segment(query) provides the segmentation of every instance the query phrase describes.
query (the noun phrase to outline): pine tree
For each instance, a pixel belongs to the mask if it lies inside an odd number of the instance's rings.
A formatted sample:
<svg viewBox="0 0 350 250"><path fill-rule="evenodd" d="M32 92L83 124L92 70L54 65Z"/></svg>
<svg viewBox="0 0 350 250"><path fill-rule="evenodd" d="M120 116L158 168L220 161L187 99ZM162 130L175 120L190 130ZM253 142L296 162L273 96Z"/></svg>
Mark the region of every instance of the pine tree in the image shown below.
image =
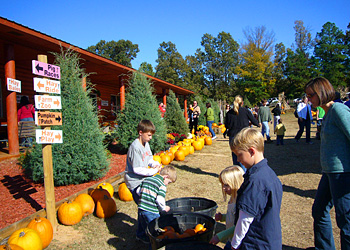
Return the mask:
<svg viewBox="0 0 350 250"><path fill-rule="evenodd" d="M107 157L107 152L103 143L104 136L99 126L98 117L89 95L90 87L86 92L82 86L82 78L87 76L80 67L80 59L77 53L71 50L66 50L68 51L55 54L56 60L55 64L59 66L61 70L61 92L62 110L55 110L62 112L62 126L57 126L50 128L53 130L62 130L63 136L63 144L52 144L52 150L54 181L55 185L60 185L77 184L100 178L104 176L108 170L109 163ZM36 182L43 182L42 146L38 144L34 144L34 148L21 158L22 166L27 174Z"/></svg>
<svg viewBox="0 0 350 250"><path fill-rule="evenodd" d="M164 120L161 119L161 115L158 107L156 98L154 94L154 90L149 79L144 75L138 72L134 72L129 80L125 97L125 106L121 113L118 115L117 120L118 127L117 132L117 138L119 147L123 150L126 151L131 144L138 136L137 126L140 121L146 119L152 121L156 127L156 131L150 143L150 145L152 152L157 152L165 149L167 140L166 135L166 126Z"/></svg>
<svg viewBox="0 0 350 250"><path fill-rule="evenodd" d="M168 133L178 133L179 135L183 134L187 135L188 132L189 134L189 128L187 124L184 116L179 104L176 100L176 97L173 91L170 90L167 99L167 105L166 112L164 117L166 124Z"/></svg>

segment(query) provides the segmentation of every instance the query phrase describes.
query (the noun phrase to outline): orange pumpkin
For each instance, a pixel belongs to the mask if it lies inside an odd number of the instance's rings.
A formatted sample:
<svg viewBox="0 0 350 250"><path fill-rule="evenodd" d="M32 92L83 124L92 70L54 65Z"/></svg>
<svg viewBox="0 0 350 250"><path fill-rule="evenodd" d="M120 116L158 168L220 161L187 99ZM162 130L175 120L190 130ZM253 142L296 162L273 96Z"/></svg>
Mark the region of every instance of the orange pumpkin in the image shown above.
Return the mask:
<svg viewBox="0 0 350 250"><path fill-rule="evenodd" d="M153 155L153 160L158 161L161 165L161 157L158 155Z"/></svg>
<svg viewBox="0 0 350 250"><path fill-rule="evenodd" d="M8 244L12 244L17 245L22 248L24 249L37 250L42 250L43 248L41 239L37 231L33 229L29 228L24 228L17 230L10 236L8 240Z"/></svg>
<svg viewBox="0 0 350 250"><path fill-rule="evenodd" d="M192 144L193 148L194 146L194 150L198 151L202 149L202 147L201 142L196 140L197 141L193 141Z"/></svg>
<svg viewBox="0 0 350 250"><path fill-rule="evenodd" d="M175 156L175 160L178 161L183 161L185 158L185 152L182 150L178 150L177 152L176 150Z"/></svg>
<svg viewBox="0 0 350 250"><path fill-rule="evenodd" d="M174 156L175 157L173 152L169 151L167 154L169 157L170 155L171 161L174 160Z"/></svg>
<svg viewBox="0 0 350 250"><path fill-rule="evenodd" d="M125 201L133 201L133 199L132 194L128 188L125 183L121 183L123 184L120 184L118 189L118 193L120 200Z"/></svg>
<svg viewBox="0 0 350 250"><path fill-rule="evenodd" d="M195 151L193 146L189 146L189 153L191 154L195 153L193 152Z"/></svg>
<svg viewBox="0 0 350 250"><path fill-rule="evenodd" d="M74 202L70 201L62 203L58 210L58 218L61 223L65 225L74 225L80 222L83 216L83 211L81 206L79 202L73 201Z"/></svg>
<svg viewBox="0 0 350 250"><path fill-rule="evenodd" d="M96 204L98 200L104 197L104 195L106 195L110 196L110 194L107 190L102 188L103 187L98 187L100 188L93 189L91 193L92 194L90 194Z"/></svg>
<svg viewBox="0 0 350 250"><path fill-rule="evenodd" d="M204 225L200 224L197 224L195 228L194 229L194 230L197 234L198 232L203 230L204 229Z"/></svg>
<svg viewBox="0 0 350 250"><path fill-rule="evenodd" d="M161 157L161 164L166 165L168 165L171 161L171 157L169 155L165 154L162 156Z"/></svg>
<svg viewBox="0 0 350 250"><path fill-rule="evenodd" d="M107 190L110 194L110 197L113 197L114 193L114 188L111 184L107 182L104 182L100 184L96 187L98 188L102 187L102 188Z"/></svg>
<svg viewBox="0 0 350 250"><path fill-rule="evenodd" d="M212 138L208 136L209 137L207 137L204 139L205 143L205 145L212 145Z"/></svg>
<svg viewBox="0 0 350 250"><path fill-rule="evenodd" d="M89 194L84 193L77 196L74 201L79 202L82 208L84 216L86 216L93 213L95 208L95 203L93 199Z"/></svg>
<svg viewBox="0 0 350 250"><path fill-rule="evenodd" d="M51 222L47 219L39 216L35 218L28 224L27 228L30 228L36 230L41 238L42 244L43 249L47 247L51 242L53 238L53 228Z"/></svg>
<svg viewBox="0 0 350 250"><path fill-rule="evenodd" d="M185 154L185 156L189 155L189 151L190 151L188 146L182 146L178 149L181 150L183 150Z"/></svg>
<svg viewBox="0 0 350 250"><path fill-rule="evenodd" d="M10 244L6 243L8 244L2 245L0 246L0 250L24 250L23 248L17 245L13 244Z"/></svg>
<svg viewBox="0 0 350 250"><path fill-rule="evenodd" d="M100 218L107 218L111 217L116 213L117 209L116 203L113 198L110 197L106 195L96 203L96 215Z"/></svg>

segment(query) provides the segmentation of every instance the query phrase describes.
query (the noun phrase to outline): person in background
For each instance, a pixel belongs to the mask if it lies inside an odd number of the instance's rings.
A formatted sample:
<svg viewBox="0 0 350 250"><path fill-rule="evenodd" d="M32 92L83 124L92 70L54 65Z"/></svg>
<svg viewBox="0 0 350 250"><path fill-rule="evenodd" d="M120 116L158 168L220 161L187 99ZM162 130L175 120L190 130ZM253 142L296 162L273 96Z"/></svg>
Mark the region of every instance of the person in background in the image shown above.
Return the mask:
<svg viewBox="0 0 350 250"><path fill-rule="evenodd" d="M322 125L323 118L325 114L325 113L324 109L322 107L318 106L316 112L317 126L316 139L319 140L320 140L320 133Z"/></svg>
<svg viewBox="0 0 350 250"><path fill-rule="evenodd" d="M298 142L302 135L304 131L304 127L306 130L306 143L309 144L313 144L313 142L311 142L310 134L311 124L312 119L313 119L311 111L311 106L308 102L308 97L303 95L302 102L299 103L297 107L298 119L299 130L297 133L295 137L296 142Z"/></svg>
<svg viewBox="0 0 350 250"><path fill-rule="evenodd" d="M345 102L343 103L350 108L350 91L348 94L347 92L348 98L349 99Z"/></svg>
<svg viewBox="0 0 350 250"><path fill-rule="evenodd" d="M243 107L244 101L243 103L243 98L239 95L237 95L234 100L233 107L227 114L225 125L226 129L228 129L229 143L234 139L234 138L242 129L250 126L250 122L254 125L258 127L260 127L259 123L258 122L254 117L250 111ZM237 161L237 156L232 151L232 156L233 164L236 165L240 165L244 171L245 167Z"/></svg>
<svg viewBox="0 0 350 250"><path fill-rule="evenodd" d="M228 113L230 109L230 105L228 104L226 104L226 107L224 111L224 125L226 123L226 119L227 113ZM223 136L225 139L228 131L227 127L223 134Z"/></svg>
<svg viewBox="0 0 350 250"><path fill-rule="evenodd" d="M162 103L159 104L159 109L161 113L161 116L163 119L166 111L165 105Z"/></svg>
<svg viewBox="0 0 350 250"><path fill-rule="evenodd" d="M212 128L212 124L214 123L214 112L212 108L211 107L211 103L207 102L209 103L206 103L206 107L207 109L204 115L205 115L206 119L206 125L207 125L212 136L212 139L216 139L216 137L215 133Z"/></svg>
<svg viewBox="0 0 350 250"><path fill-rule="evenodd" d="M193 123L191 128L190 129L191 132L194 128L194 130L195 135L198 131L198 120L201 113L200 107L199 107L197 102L196 99L193 103Z"/></svg>
<svg viewBox="0 0 350 250"><path fill-rule="evenodd" d="M217 221L226 222L226 230L222 231L218 233L210 240L210 244L216 245L220 242L227 242L223 250L231 250L231 243L230 239L232 238L234 231L235 226L234 226L236 211L236 204L237 192L243 182L244 178L243 179L244 172L242 168L238 166L230 166L221 171L219 176L219 180L221 184L224 201L226 201L227 194L229 197L227 208L227 213L223 214L219 213L215 214L215 220Z"/></svg>
<svg viewBox="0 0 350 250"><path fill-rule="evenodd" d="M271 109L273 110L271 111L274 116L274 130L275 130L277 123L278 125L278 120L280 119L281 111L280 103L276 103L278 104L274 107L276 108Z"/></svg>
<svg viewBox="0 0 350 250"><path fill-rule="evenodd" d="M17 113L18 122L19 121L34 121L34 116L35 110L33 104L31 104L27 96L22 96L20 100L20 107Z"/></svg>
<svg viewBox="0 0 350 250"><path fill-rule="evenodd" d="M332 224L329 211L335 206L335 216L337 224L340 230L340 237L341 249L350 249L350 153L350 109L341 103L334 102L335 96L334 88L326 78L318 77L308 82L305 87L305 92L314 107L320 106L324 109L325 113L320 134L321 139L320 150L320 160L322 171L322 177L321 177L312 209L312 216L314 220L314 231L315 249L335 249L333 234Z"/></svg>
<svg viewBox="0 0 350 250"><path fill-rule="evenodd" d="M169 212L170 208L169 206L166 206L165 197L166 195L167 185L176 181L177 177L175 167L168 165L160 170L159 174L149 177L145 178L142 182L139 192L140 198L138 206L138 217L140 228L137 229L137 238L145 243L149 243L149 239L146 234L146 229L149 223L156 218L160 217L160 212Z"/></svg>
<svg viewBox="0 0 350 250"><path fill-rule="evenodd" d="M341 96L339 92L335 92L335 97L334 102L343 103L342 99L341 101Z"/></svg>
<svg viewBox="0 0 350 250"><path fill-rule="evenodd" d="M264 157L264 139L261 133L253 128L243 128L230 143L231 150L237 155L238 159L247 169L245 174L243 183L237 193L236 210L236 223L233 237L231 241L231 245L232 249L239 249L243 250L250 249L282 250L282 235L280 215L280 211L283 191L281 182L273 170L268 165L267 161Z"/></svg>
<svg viewBox="0 0 350 250"><path fill-rule="evenodd" d="M269 121L270 123L270 120L272 125L272 120L271 113L269 107L265 106L267 105L267 101L265 98L262 102L262 106L259 108L258 115L258 119L259 123L262 127L262 131L261 132L264 138L265 132L266 134L267 142L269 143L273 142L272 141L270 137Z"/></svg>
<svg viewBox="0 0 350 250"><path fill-rule="evenodd" d="M193 107L191 103L189 106L189 109L187 111L188 116L189 124L190 133L192 134L193 122Z"/></svg>
<svg viewBox="0 0 350 250"><path fill-rule="evenodd" d="M277 138L276 141L276 145L278 146L279 144L284 145L284 141L283 141L286 129L283 123L282 124L282 120L281 117L278 121L278 124L274 130L274 134L275 133Z"/></svg>

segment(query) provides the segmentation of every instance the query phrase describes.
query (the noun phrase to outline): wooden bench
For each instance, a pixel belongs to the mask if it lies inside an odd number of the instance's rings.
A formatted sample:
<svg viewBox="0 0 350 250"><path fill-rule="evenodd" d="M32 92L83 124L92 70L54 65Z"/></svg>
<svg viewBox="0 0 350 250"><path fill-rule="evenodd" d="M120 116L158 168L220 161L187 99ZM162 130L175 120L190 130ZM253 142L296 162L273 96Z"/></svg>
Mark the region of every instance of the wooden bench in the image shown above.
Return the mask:
<svg viewBox="0 0 350 250"><path fill-rule="evenodd" d="M31 146L32 144L33 138L35 138L36 129L35 122L33 121L20 121L18 125L18 132L19 142L20 146L25 147Z"/></svg>

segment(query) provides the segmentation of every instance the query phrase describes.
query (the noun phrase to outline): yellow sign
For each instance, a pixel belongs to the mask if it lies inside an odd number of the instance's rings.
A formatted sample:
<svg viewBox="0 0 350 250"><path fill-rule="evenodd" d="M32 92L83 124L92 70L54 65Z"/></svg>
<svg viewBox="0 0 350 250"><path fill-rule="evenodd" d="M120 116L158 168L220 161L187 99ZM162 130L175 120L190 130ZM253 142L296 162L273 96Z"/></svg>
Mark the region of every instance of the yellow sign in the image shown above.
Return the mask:
<svg viewBox="0 0 350 250"><path fill-rule="evenodd" d="M62 113L60 112L48 112L36 111L35 114L35 122L37 126L45 126L58 125L62 125Z"/></svg>

